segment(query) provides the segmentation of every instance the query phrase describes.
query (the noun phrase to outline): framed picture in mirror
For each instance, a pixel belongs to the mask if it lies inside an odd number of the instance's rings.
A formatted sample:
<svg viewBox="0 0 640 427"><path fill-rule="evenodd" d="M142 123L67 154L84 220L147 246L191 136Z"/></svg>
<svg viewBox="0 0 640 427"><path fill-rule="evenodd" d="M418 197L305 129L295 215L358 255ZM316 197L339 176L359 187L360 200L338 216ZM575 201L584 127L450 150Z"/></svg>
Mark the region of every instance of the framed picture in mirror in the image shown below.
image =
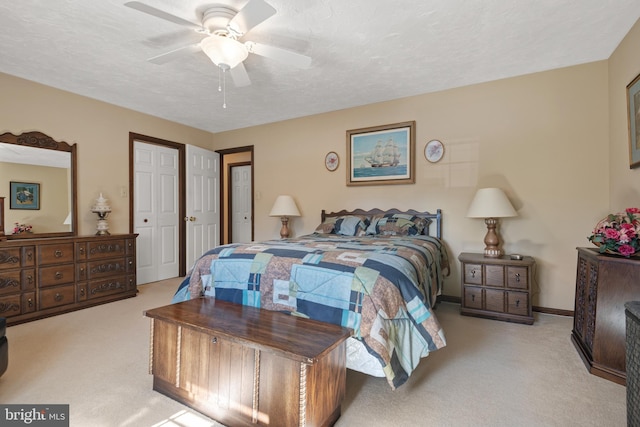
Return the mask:
<svg viewBox="0 0 640 427"><path fill-rule="evenodd" d="M5 238L4 227L4 197L0 197L0 240L2 240Z"/></svg>

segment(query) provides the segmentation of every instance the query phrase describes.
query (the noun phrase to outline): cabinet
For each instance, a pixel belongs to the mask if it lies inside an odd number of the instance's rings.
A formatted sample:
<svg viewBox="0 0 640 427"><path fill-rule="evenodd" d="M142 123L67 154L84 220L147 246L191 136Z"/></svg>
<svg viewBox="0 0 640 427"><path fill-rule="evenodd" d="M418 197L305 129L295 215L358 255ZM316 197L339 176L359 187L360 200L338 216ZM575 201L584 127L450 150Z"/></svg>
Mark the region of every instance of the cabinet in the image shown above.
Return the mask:
<svg viewBox="0 0 640 427"><path fill-rule="evenodd" d="M625 317L625 302L640 300L640 260L599 253L596 248L578 248L575 299L574 322L571 339L590 373L620 384L626 384Z"/></svg>
<svg viewBox="0 0 640 427"><path fill-rule="evenodd" d="M346 340L352 331L342 327L273 311L244 306L210 298L200 298L149 310L144 314L151 319L150 369L155 390L191 407L226 425L241 426L332 426L339 417L346 387Z"/></svg>
<svg viewBox="0 0 640 427"><path fill-rule="evenodd" d="M521 260L513 260L508 256L493 258L486 257L482 254L470 253L461 253L458 258L461 263L462 286L461 291L461 314L527 324L533 323L531 290L534 276L535 260L531 257L525 257Z"/></svg>
<svg viewBox="0 0 640 427"><path fill-rule="evenodd" d="M120 235L9 240L0 242L0 317L6 317L8 325L20 323L133 296L137 294L136 277L135 240L137 235L133 234Z"/></svg>

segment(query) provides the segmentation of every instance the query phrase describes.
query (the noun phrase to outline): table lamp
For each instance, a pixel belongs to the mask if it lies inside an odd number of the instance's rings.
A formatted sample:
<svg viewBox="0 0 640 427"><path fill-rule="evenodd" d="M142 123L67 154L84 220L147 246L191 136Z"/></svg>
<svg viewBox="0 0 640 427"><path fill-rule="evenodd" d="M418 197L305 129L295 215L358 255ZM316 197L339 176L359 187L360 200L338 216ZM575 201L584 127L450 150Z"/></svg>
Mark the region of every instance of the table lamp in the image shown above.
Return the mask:
<svg viewBox="0 0 640 427"><path fill-rule="evenodd" d="M487 229L487 233L484 239L485 246L484 253L484 257L496 258L501 256L503 252L500 246L500 239L496 230L499 217L512 217L518 215L505 194L500 188L484 188L478 189L467 213L467 217L474 218L484 218Z"/></svg>
<svg viewBox="0 0 640 427"><path fill-rule="evenodd" d="M281 238L288 238L290 233L288 227L289 217L301 216L294 199L288 195L279 195L276 200L269 215L272 216L277 216L281 217L282 226L280 233Z"/></svg>

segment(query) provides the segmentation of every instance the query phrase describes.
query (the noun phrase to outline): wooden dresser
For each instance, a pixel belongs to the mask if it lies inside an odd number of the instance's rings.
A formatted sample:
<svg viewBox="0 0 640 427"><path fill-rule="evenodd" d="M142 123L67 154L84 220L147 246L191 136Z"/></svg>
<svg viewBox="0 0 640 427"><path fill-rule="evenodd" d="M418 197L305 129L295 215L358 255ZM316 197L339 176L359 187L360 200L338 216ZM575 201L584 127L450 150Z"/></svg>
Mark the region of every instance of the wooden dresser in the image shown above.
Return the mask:
<svg viewBox="0 0 640 427"><path fill-rule="evenodd" d="M120 235L25 239L4 241L0 242L0 317L7 317L7 324L11 325L84 308L95 305L135 296L137 292L136 279L136 234Z"/></svg>
<svg viewBox="0 0 640 427"><path fill-rule="evenodd" d="M535 260L531 257L526 256L521 260L513 260L508 256L494 258L486 257L480 253L460 253L459 258L461 264L462 282L461 297L461 314L520 323L533 324L534 320L532 312L532 289L535 264Z"/></svg>
<svg viewBox="0 0 640 427"><path fill-rule="evenodd" d="M640 259L601 254L594 248L578 248L575 301L574 322L571 338L590 373L623 385L626 383L625 339L626 335L625 324L625 302L640 300Z"/></svg>
<svg viewBox="0 0 640 427"><path fill-rule="evenodd" d="M153 375L153 389L201 412L226 425L239 426L317 427L333 425L341 413L341 405L346 389L346 341L352 330L340 326L277 312L250 307L204 297L149 310L145 313L151 320L150 371Z"/></svg>

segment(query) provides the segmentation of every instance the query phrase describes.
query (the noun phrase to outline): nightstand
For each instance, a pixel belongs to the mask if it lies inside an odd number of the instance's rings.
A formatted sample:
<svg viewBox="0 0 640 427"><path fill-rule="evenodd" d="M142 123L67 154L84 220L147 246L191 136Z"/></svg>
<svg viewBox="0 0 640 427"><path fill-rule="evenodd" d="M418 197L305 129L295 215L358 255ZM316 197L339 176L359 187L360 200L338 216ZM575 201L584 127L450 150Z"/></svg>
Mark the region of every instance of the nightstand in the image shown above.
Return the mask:
<svg viewBox="0 0 640 427"><path fill-rule="evenodd" d="M458 258L461 263L462 286L461 291L461 314L519 323L533 324L534 320L532 313L531 291L535 266L535 261L532 257L526 256L521 260L512 260L509 255L496 258L489 258L480 253L461 253Z"/></svg>

